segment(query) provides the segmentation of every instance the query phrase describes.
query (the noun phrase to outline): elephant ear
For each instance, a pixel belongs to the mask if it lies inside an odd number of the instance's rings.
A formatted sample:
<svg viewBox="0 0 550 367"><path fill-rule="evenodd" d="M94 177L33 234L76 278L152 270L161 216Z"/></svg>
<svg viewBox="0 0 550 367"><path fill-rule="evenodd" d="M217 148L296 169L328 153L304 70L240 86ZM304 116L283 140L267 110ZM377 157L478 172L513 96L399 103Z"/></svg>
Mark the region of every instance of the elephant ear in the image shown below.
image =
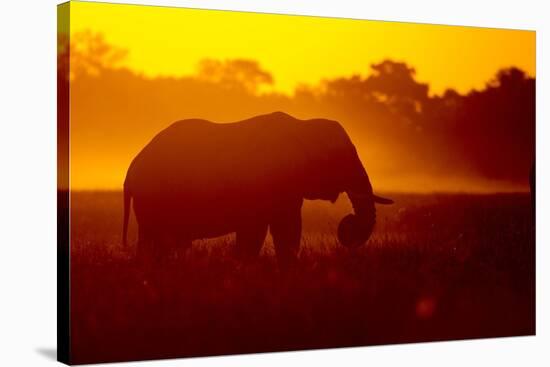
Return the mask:
<svg viewBox="0 0 550 367"><path fill-rule="evenodd" d="M268 136L262 141L265 145L257 150L266 152L265 157L260 157L261 163L260 167L261 173L254 178L257 184L259 179L265 179L268 187L278 195L288 195L293 196L302 195L313 182L313 177L318 174L312 169L319 165L318 156L315 152L318 148L318 142L314 140L308 126L308 121L304 121L293 118L281 118L274 116L278 118L273 122L272 129L267 129L263 132Z"/></svg>
<svg viewBox="0 0 550 367"><path fill-rule="evenodd" d="M315 119L302 122L301 132L296 139L301 148L299 161L300 166L300 170L297 174L305 184L304 190L316 198L330 199L336 193L340 191L347 167L346 152L353 149L351 142L340 124L334 121L319 119Z"/></svg>

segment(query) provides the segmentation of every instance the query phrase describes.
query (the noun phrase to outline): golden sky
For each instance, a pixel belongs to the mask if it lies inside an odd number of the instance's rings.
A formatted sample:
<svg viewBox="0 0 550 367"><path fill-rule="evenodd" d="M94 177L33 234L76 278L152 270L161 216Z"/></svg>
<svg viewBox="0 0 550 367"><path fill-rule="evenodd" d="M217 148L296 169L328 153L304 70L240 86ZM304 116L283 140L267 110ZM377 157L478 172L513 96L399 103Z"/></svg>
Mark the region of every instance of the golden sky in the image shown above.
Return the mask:
<svg viewBox="0 0 550 367"><path fill-rule="evenodd" d="M463 93L472 88L481 88L501 67L516 66L535 77L535 31L525 31L373 21L219 11L211 11L166 7L78 2L71 2L71 32L90 30L103 33L107 42L130 51L123 65L150 76L167 75L177 76L195 73L198 61L205 58L225 59L246 58L257 60L263 68L274 75L276 90L291 93L299 83L317 84L318 80L357 73L367 74L369 65L387 58L406 62L417 69L417 80L430 83L432 93L440 93L450 86Z"/></svg>
<svg viewBox="0 0 550 367"><path fill-rule="evenodd" d="M102 34L106 43L129 52L120 65L151 77L196 75L198 63L204 59L252 59L273 76L275 90L291 94L296 86L305 83L317 87L321 80L360 74L367 77L371 64L388 59L405 63L416 68L418 81L428 83L433 95L452 87L463 94L473 88L481 89L502 68L516 66L535 77L535 31L524 31L313 17L186 9L182 8L70 1L70 30L73 35L86 30ZM414 136L402 135L398 130L400 125L385 115L364 116L361 109L352 107L345 111L329 106L310 106L291 98L282 99L272 95L254 99L237 94L202 96L202 89L180 89L186 82L166 83L138 77L133 73L107 73L99 78L85 78L71 85L71 188L76 189L120 189L130 162L152 137L171 123L180 119L198 117L219 122L235 121L280 109L300 118L326 117L340 121L350 135L377 189L412 191L491 191L525 190L527 177L521 182L496 180L479 169L469 156L456 147L455 140L439 146L435 143L416 145ZM446 160L462 164L460 170L437 166ZM436 158L426 166L426 152L437 148ZM517 140L526 144L521 133ZM428 131L421 136L431 137Z"/></svg>

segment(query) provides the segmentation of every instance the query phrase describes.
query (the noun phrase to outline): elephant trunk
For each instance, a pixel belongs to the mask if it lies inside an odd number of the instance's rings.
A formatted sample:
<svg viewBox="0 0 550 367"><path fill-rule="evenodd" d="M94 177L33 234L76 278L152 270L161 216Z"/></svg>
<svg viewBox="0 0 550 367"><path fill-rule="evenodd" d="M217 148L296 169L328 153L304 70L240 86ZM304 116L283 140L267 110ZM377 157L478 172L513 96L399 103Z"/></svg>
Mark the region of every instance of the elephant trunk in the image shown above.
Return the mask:
<svg viewBox="0 0 550 367"><path fill-rule="evenodd" d="M338 238L341 243L348 247L357 247L363 244L369 239L374 227L376 219L375 202L375 198L369 178L361 164L359 173L350 185L346 192L352 204L355 214L351 214L343 218L338 228Z"/></svg>

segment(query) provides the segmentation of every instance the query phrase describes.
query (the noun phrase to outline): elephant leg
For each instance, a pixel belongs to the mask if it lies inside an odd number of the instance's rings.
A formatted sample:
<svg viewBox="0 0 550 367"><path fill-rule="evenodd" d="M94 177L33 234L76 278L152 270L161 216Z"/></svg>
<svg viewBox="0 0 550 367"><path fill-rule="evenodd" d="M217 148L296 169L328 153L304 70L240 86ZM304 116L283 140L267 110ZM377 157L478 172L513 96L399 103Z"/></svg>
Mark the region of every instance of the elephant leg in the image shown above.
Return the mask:
<svg viewBox="0 0 550 367"><path fill-rule="evenodd" d="M302 199L286 205L276 212L270 224L270 230L273 240L278 263L281 270L285 271L292 267L296 262L300 243L302 226L301 213Z"/></svg>
<svg viewBox="0 0 550 367"><path fill-rule="evenodd" d="M185 259L192 246L192 242L191 240L176 238L174 244L173 250L173 254L175 259Z"/></svg>
<svg viewBox="0 0 550 367"><path fill-rule="evenodd" d="M162 265L169 260L170 256L175 248L175 240L169 231L164 230L154 233L153 238L152 259L156 266Z"/></svg>
<svg viewBox="0 0 550 367"><path fill-rule="evenodd" d="M238 230L236 234L236 254L240 259L246 260L257 257L260 251L265 239L267 232L268 224L255 224L246 228Z"/></svg>
<svg viewBox="0 0 550 367"><path fill-rule="evenodd" d="M152 260L153 254L153 235L152 230L148 229L146 225L138 225L138 239L137 246L136 255L138 262L142 263L146 263Z"/></svg>

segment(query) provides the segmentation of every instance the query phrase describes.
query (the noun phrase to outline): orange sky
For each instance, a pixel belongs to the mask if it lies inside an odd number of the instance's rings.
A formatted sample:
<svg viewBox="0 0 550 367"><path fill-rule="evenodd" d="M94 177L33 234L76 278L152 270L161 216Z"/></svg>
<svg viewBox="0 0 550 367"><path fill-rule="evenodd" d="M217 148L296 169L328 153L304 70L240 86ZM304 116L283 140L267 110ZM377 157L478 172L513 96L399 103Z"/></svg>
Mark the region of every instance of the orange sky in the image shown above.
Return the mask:
<svg viewBox="0 0 550 367"><path fill-rule="evenodd" d="M108 42L129 51L124 65L150 76L167 75L179 76L193 73L199 60L206 58L224 59L233 58L254 59L275 76L275 90L291 92L298 83L316 84L320 79L357 73L366 74L370 64L388 58L406 62L416 68L418 81L429 82L433 92L438 93L450 86L462 93L472 88L482 88L498 69L514 65L535 76L535 31L525 31L373 21L219 11L211 11L166 7L77 2L71 3L71 32L90 30L103 33Z"/></svg>
<svg viewBox="0 0 550 367"><path fill-rule="evenodd" d="M418 81L428 83L432 94L452 87L463 94L473 88L481 89L503 67L516 66L535 77L535 32L343 19L187 9L166 7L80 2L71 1L70 34L86 31L103 34L106 42L128 52L121 65L150 77L163 76L181 76L195 74L200 59L254 59L275 78L274 90L290 94L302 83L317 85L321 79L349 76L355 73L368 76L370 65L388 59L403 61L416 68ZM232 121L271 111L264 110L267 106L227 106L217 109L195 109L177 103L182 94L170 97L155 91L145 103L128 104L126 86L116 81L102 80L97 86L92 80L85 86L71 87L71 187L78 189L120 189L127 168L133 156L161 129L177 119L195 117L195 111L201 111L199 116L216 121ZM353 126L343 116L342 120L363 157L367 157L369 170L375 173L373 181L390 190L400 190L404 184L403 177L395 177L391 180L383 174L397 157L385 151L387 143L370 134L354 135ZM426 177L413 177L415 191L454 188L462 177L443 177L426 187ZM479 190L502 189L501 183L486 181ZM144 98L147 93L133 90L132 99ZM455 189L471 188L466 181ZM314 115L297 116L302 118L319 117L316 110ZM171 105L161 100L172 97ZM147 106L163 106L153 110ZM208 101L194 101L198 105Z"/></svg>

